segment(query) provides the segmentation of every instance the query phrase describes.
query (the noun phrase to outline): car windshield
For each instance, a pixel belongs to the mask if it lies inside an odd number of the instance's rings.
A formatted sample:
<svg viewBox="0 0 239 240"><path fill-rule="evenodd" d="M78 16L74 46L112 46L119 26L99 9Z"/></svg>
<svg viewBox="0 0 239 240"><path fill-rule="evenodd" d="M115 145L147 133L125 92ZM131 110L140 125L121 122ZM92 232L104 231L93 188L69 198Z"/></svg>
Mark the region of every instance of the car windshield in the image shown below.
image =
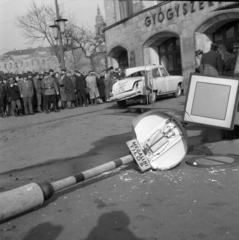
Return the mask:
<svg viewBox="0 0 239 240"><path fill-rule="evenodd" d="M135 77L140 77L145 75L145 71L143 70L141 71L135 72L127 76L126 78Z"/></svg>

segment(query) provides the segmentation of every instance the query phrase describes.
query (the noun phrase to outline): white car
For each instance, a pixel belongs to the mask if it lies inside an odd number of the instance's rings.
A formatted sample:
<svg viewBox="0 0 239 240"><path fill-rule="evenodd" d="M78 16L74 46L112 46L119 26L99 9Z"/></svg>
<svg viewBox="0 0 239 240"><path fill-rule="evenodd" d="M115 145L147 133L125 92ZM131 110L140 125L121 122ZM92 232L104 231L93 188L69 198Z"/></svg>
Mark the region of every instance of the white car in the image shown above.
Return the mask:
<svg viewBox="0 0 239 240"><path fill-rule="evenodd" d="M183 76L170 76L164 66L160 65L150 65L152 66L146 65L148 66L143 66L126 69L126 78L118 81L113 85L111 101L117 101L119 106L125 106L128 99L142 99L142 103L149 103L151 104L155 102L158 96L170 94L174 94L175 98L181 96L183 89Z"/></svg>

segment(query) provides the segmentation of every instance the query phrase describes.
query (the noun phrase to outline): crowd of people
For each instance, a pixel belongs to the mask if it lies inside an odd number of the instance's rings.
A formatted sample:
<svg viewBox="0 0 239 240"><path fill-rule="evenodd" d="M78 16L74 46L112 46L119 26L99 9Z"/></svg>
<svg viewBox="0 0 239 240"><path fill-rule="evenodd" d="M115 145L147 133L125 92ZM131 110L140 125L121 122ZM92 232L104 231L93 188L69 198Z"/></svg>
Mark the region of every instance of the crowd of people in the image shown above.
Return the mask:
<svg viewBox="0 0 239 240"><path fill-rule="evenodd" d="M41 73L37 72L33 73L29 71L27 73L19 74L13 74L9 73L0 75L0 111L1 117L20 116L33 115L37 113L45 112L47 115L51 112L57 112L61 110L79 107L86 107L91 105L95 105L99 103L103 103L109 100L112 94L112 88L114 83L125 78L125 74L122 68L115 68L111 67L98 73L91 71L87 74L83 72L79 68L72 72L62 68L61 73L55 72L51 69L47 72Z"/></svg>

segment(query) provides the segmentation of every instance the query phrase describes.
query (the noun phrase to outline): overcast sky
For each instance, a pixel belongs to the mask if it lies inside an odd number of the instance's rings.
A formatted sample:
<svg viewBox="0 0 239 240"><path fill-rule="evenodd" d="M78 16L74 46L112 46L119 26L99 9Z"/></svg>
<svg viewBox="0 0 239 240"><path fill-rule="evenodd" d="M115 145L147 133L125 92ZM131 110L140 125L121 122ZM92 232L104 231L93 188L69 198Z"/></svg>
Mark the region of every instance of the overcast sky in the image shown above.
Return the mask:
<svg viewBox="0 0 239 240"><path fill-rule="evenodd" d="M31 2L34 1L39 5L43 3L48 4L52 3L53 5L55 2L55 0L0 0L0 55L8 51L15 49L24 49L28 47L38 47L36 46L30 46L26 44L27 40L23 38L21 30L16 27L15 22L15 18L17 15L21 15L27 12L28 7ZM92 28L94 28L95 22L95 18L97 11L97 5L98 3L102 14L105 20L104 5L104 0L58 0L59 5L63 3L66 14L65 18L71 14L73 14L75 18L77 24L86 26L88 25Z"/></svg>

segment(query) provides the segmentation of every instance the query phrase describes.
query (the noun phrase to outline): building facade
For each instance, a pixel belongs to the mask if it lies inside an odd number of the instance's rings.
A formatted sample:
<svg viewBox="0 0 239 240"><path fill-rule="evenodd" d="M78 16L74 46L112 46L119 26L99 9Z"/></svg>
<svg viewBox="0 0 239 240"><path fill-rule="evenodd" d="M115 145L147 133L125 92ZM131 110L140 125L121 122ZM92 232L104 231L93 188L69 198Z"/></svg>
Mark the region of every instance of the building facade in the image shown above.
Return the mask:
<svg viewBox="0 0 239 240"><path fill-rule="evenodd" d="M239 5L237 2L189 1L149 1L127 0L117 0L109 1L105 0L106 27L105 30L108 65L116 66L130 67L151 64L163 64L167 69L171 75L183 74L186 86L190 75L200 62L196 59L195 52L200 49L204 52L208 51L212 42L219 44L219 51L222 55L222 58L226 61L228 54L232 52L233 43L239 42Z"/></svg>
<svg viewBox="0 0 239 240"><path fill-rule="evenodd" d="M34 72L42 72L47 71L51 68L55 70L59 70L59 64L57 59L53 53L50 47L41 47L37 48L20 50L16 50L10 51L0 56L0 71L2 71L8 73L21 73L29 71Z"/></svg>

